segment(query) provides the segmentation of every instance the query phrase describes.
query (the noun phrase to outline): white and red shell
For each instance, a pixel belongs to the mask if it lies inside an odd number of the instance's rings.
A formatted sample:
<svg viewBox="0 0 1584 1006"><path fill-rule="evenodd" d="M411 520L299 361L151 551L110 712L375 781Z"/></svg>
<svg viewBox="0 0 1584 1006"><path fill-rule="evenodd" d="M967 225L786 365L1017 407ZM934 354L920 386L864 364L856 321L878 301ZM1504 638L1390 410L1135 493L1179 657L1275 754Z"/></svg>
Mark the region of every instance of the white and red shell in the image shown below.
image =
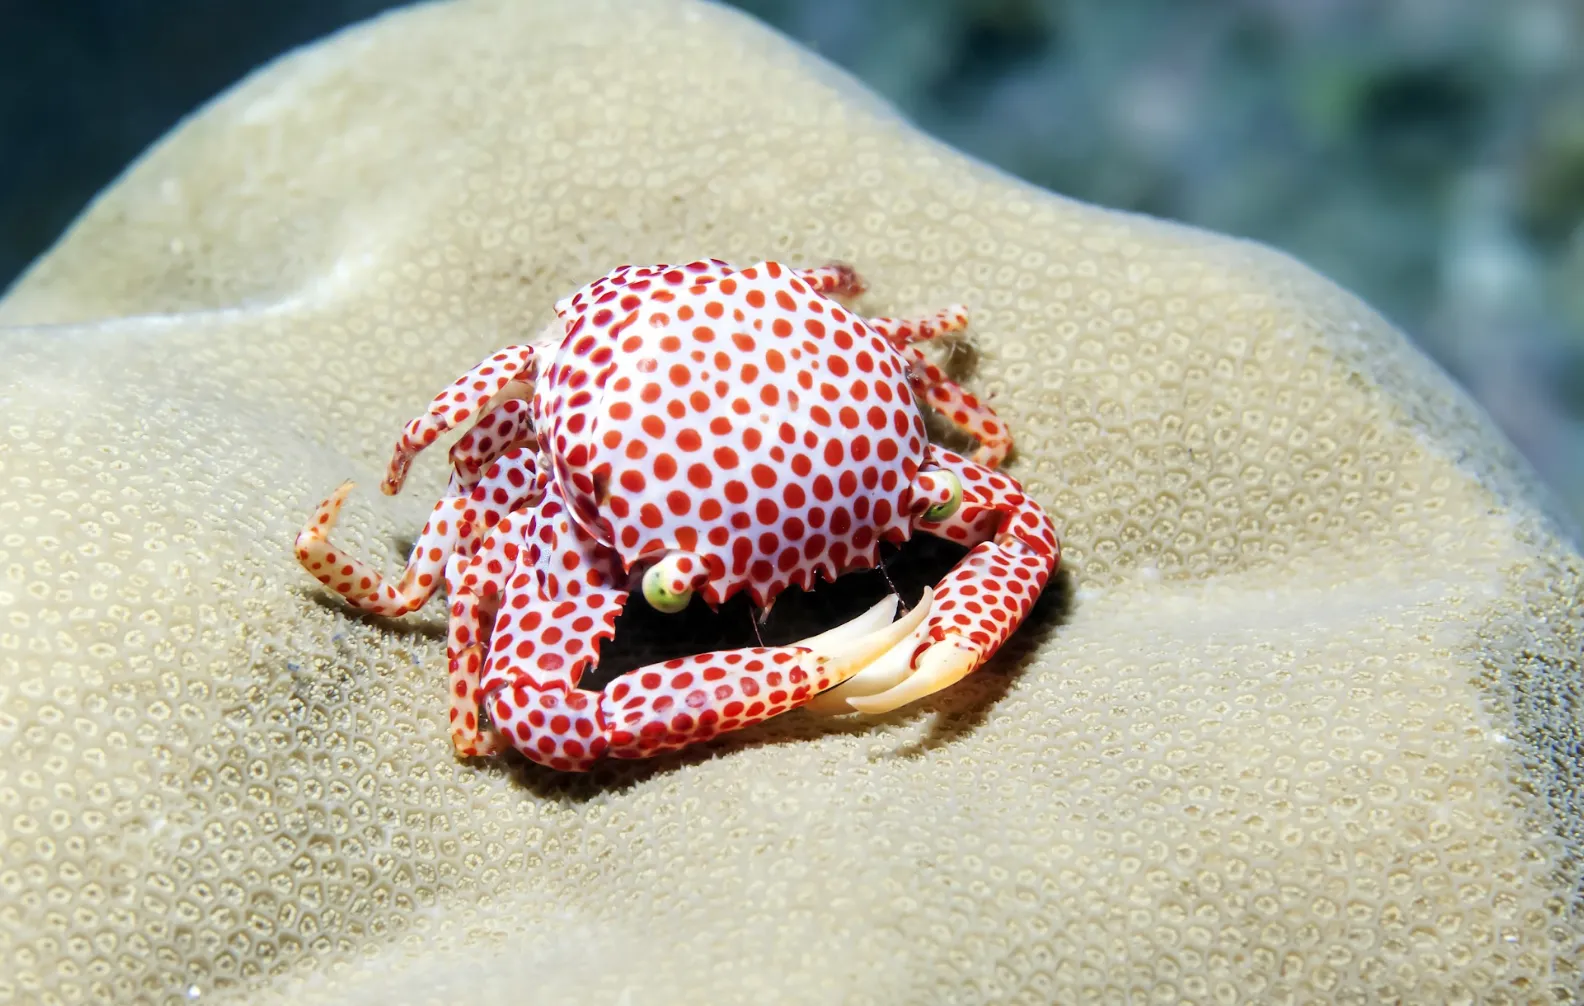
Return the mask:
<svg viewBox="0 0 1584 1006"><path fill-rule="evenodd" d="M762 606L790 584L808 587L854 566L872 566L879 541L902 542L910 533L914 483L928 440L909 382L907 364L887 338L773 261L730 273L707 261L687 266L620 269L590 284L556 305L568 333L538 382L534 424L579 524L631 566L645 556L677 549L700 554L710 571L704 598L716 605L743 588Z"/></svg>

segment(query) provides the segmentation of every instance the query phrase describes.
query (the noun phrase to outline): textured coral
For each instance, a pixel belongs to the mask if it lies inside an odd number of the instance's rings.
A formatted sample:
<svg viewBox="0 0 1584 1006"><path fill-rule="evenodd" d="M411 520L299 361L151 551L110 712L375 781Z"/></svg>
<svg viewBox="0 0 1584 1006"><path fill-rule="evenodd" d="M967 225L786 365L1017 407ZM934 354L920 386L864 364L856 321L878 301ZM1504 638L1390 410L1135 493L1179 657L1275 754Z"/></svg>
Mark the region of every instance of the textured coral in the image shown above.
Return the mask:
<svg viewBox="0 0 1584 1006"><path fill-rule="evenodd" d="M1578 950L1581 562L1490 425L1383 321L1318 277L1267 249L1065 201L1021 186L922 138L824 67L730 12L690 4L544 1L417 7L287 58L230 92L131 168L0 307L0 961L0 1002L558 1002L1257 1001L1553 1002L1574 993ZM447 739L438 604L400 622L353 616L304 576L289 543L313 503L347 474L373 485L396 430L450 376L544 323L554 299L616 264L703 256L855 261L872 284L868 313L897 315L960 299L973 310L977 366L965 379L1009 420L1019 446L1008 466L1062 527L1068 575L990 667L925 704L870 723L786 717L681 757L562 779L512 763L459 764ZM395 570L443 478L437 451L394 502L360 496L342 518L347 545Z"/></svg>

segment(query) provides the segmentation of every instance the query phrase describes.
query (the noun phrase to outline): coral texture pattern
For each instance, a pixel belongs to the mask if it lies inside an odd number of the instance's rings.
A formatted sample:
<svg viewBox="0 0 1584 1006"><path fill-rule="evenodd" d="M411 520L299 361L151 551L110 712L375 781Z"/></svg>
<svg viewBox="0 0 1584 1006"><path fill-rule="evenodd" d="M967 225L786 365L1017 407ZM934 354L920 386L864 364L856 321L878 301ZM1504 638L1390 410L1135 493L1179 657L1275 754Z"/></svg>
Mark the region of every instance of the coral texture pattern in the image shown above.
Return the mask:
<svg viewBox="0 0 1584 1006"><path fill-rule="evenodd" d="M740 729L821 698L838 711L886 712L950 686L982 665L1022 622L1060 559L1051 520L1011 479L929 442L913 395L948 406L947 418L981 440L974 457L995 465L1011 443L997 416L930 363L912 343L966 326L961 307L918 320L861 319L825 295L861 293L861 280L844 264L797 270L772 261L738 269L716 259L681 265L623 266L565 298L540 343L495 352L444 390L402 433L381 488L397 493L416 454L452 427L474 421L453 449L450 483L415 545L397 587L328 539L349 490L347 483L320 506L297 537L296 554L307 571L364 612L398 616L420 608L444 579L451 616L448 646L453 744L465 756L496 753L509 743L535 762L560 770L586 770L604 756L645 757ZM642 591L655 608L675 614L698 592L713 609L744 590L764 612L789 585L804 587L878 565L881 542L904 543L916 529L974 548L903 624L884 622L895 600L815 642L696 654L629 671L596 697L578 688L628 600L635 565L646 560Z"/></svg>
<svg viewBox="0 0 1584 1006"><path fill-rule="evenodd" d="M290 55L235 86L132 165L0 303L0 1003L901 1003L932 1002L1557 1003L1578 996L1583 809L1580 554L1488 420L1376 313L1294 261L1256 245L1079 204L1027 187L925 139L838 73L734 12L680 0L473 0L409 8ZM506 346L532 345L560 298L620 263L688 263L713 256L734 264L855 262L869 287L851 306L865 317L913 317L957 301L972 307L972 353L918 348L999 415L1017 442L1002 468L1060 527L1062 568L994 659L953 687L878 718L789 713L654 760L611 759L573 775L511 759L457 760L443 707L449 612L438 600L398 619L358 612L307 576L288 545L326 492L349 476L370 487L388 473L390 438L448 382ZM400 496L350 495L334 540L407 592L397 575L454 466L490 454L482 434L415 455ZM818 589L842 617L789 631L798 592L789 587L764 628L794 640L865 610L880 574L855 573Z"/></svg>

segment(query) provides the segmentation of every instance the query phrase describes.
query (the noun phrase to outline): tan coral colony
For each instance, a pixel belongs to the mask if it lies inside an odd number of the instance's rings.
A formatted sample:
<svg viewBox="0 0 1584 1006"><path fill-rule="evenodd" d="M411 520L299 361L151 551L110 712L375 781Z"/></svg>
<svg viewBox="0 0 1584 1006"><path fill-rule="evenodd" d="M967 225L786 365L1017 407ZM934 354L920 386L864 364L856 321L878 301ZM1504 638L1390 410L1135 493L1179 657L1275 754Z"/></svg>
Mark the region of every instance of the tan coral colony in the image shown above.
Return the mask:
<svg viewBox="0 0 1584 1006"><path fill-rule="evenodd" d="M1532 476L1471 402L1380 317L1312 272L1267 248L1039 192L926 139L837 72L732 10L679 0L468 0L410 7L280 58L202 109L127 169L0 304L0 1003L1001 1003L1559 1003L1579 995L1581 556ZM358 614L305 575L290 545L306 516L342 478L378 483L392 435L452 376L544 329L557 299L619 265L707 260L859 265L864 316L909 317L959 300L970 308L972 363L959 380L1004 420L1016 447L1002 468L1061 530L1061 572L983 670L885 716L825 718L794 712L661 758L559 774L517 759L456 759L447 718L444 602L396 619ZM338 539L378 569L398 570L447 477L444 450L419 456L402 497L353 496L339 515Z"/></svg>

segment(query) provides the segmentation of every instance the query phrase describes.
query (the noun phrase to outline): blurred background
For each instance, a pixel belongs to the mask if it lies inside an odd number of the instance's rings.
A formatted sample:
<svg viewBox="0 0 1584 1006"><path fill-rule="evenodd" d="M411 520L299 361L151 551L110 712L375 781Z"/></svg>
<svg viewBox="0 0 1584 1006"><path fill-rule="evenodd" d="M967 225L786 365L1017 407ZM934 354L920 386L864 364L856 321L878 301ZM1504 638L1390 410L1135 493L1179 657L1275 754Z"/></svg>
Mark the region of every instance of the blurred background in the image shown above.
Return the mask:
<svg viewBox="0 0 1584 1006"><path fill-rule="evenodd" d="M1478 397L1577 517L1584 522L1584 2L1566 0L736 0L740 7L848 69L929 133L1038 185L1090 202L1168 217L1278 245L1354 291L1389 316ZM395 5L377 0L0 0L0 288L8 284L129 161L196 107L280 52Z"/></svg>

